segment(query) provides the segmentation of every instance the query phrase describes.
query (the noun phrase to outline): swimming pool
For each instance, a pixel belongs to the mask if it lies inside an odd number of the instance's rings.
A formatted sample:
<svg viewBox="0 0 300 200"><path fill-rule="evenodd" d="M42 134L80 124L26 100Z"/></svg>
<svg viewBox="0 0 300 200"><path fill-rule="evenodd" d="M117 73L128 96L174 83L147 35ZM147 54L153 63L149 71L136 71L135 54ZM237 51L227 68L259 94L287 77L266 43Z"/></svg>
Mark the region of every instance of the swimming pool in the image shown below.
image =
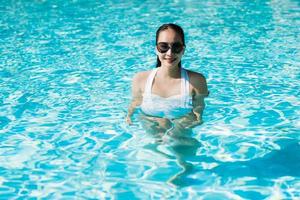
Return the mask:
<svg viewBox="0 0 300 200"><path fill-rule="evenodd" d="M300 8L298 1L200 1L195 0L181 1L132 1L121 3L117 1L31 1L16 1L4 1L0 6L0 53L0 195L1 199L43 198L48 199L229 199L296 199L300 197L300 147L299 143L300 111L299 87L300 43L299 38ZM165 145L157 145L139 124L137 118L132 126L127 126L123 121L130 98L130 81L135 72L153 68L156 60L154 49L155 30L162 24L170 22L178 23L185 29L187 46L182 66L202 73L207 77L210 94L204 114L204 124L193 129L193 137L201 143L194 156L185 155L180 149L171 149ZM191 166L184 172L177 158L179 154Z"/></svg>

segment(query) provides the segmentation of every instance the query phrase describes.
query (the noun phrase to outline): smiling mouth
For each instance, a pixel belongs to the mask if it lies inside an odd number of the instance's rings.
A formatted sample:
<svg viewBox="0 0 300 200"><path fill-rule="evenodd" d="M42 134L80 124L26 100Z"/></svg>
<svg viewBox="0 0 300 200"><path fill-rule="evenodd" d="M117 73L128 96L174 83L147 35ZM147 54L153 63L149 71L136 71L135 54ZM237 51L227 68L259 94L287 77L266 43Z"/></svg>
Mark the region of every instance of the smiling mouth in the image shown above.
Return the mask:
<svg viewBox="0 0 300 200"><path fill-rule="evenodd" d="M177 59L175 58L166 58L165 60L171 63L172 62L173 62Z"/></svg>

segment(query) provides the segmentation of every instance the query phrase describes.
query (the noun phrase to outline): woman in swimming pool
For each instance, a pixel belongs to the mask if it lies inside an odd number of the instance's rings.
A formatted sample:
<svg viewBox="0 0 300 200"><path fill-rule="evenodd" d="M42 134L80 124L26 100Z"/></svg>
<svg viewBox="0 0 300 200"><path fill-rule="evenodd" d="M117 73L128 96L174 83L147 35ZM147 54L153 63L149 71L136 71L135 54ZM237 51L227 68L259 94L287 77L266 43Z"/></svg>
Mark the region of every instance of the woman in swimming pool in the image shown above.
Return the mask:
<svg viewBox="0 0 300 200"><path fill-rule="evenodd" d="M157 65L155 69L148 71L140 72L135 75L132 82L132 101L128 109L126 120L128 124L132 123L131 117L136 107L141 105L141 109L145 115L143 115L143 119L153 122L145 126L151 127L155 126L157 131L163 134L170 129L184 129L194 127L202 122L202 114L204 107L204 97L208 96L207 84L204 76L199 73L184 69L181 64L181 59L185 50L185 45L184 32L180 26L173 24L164 24L156 31L156 43ZM176 131L177 135L183 132L181 131Z"/></svg>

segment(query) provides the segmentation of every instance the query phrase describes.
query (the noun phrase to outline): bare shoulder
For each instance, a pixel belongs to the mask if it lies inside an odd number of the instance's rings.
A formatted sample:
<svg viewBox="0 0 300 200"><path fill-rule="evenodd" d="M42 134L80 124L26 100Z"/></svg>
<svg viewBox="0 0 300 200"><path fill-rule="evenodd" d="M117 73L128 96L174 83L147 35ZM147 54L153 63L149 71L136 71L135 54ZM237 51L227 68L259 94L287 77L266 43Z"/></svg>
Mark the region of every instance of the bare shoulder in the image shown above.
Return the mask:
<svg viewBox="0 0 300 200"><path fill-rule="evenodd" d="M189 77L191 86L192 86L193 92L193 93L200 94L208 94L207 84L206 79L204 75L200 73L188 70L187 69Z"/></svg>
<svg viewBox="0 0 300 200"><path fill-rule="evenodd" d="M134 81L138 81L138 82L146 80L149 75L151 72L151 70L147 71L138 72L134 75L133 80Z"/></svg>
<svg viewBox="0 0 300 200"><path fill-rule="evenodd" d="M200 73L188 70L187 69L189 77L191 82L197 82L195 83L199 82L203 82L202 83L206 82L206 79L204 75Z"/></svg>
<svg viewBox="0 0 300 200"><path fill-rule="evenodd" d="M151 70L147 71L144 71L136 73L133 77L132 82L132 86L134 89L139 91L142 92L144 91L144 86L145 88L146 81L151 72Z"/></svg>
<svg viewBox="0 0 300 200"><path fill-rule="evenodd" d="M151 70L147 71L145 71L139 72L134 75L132 80L134 84L135 83L142 83L146 81L148 77L151 72Z"/></svg>

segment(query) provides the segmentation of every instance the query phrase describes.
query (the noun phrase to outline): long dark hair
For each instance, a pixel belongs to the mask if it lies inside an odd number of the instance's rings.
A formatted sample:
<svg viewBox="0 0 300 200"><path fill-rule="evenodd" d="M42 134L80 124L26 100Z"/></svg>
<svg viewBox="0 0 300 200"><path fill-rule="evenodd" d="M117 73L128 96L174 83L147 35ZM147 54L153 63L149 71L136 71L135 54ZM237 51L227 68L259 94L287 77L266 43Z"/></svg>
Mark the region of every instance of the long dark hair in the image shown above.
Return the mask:
<svg viewBox="0 0 300 200"><path fill-rule="evenodd" d="M165 30L170 28L171 29L175 31L181 38L183 45L185 46L184 32L182 28L178 25L171 23L167 23L169 24L164 24L158 28L158 30L156 32L156 46L157 44L159 35L161 31ZM157 55L157 60L156 67L160 67L161 65L161 63L158 56ZM181 67L181 60L178 65L178 67Z"/></svg>

